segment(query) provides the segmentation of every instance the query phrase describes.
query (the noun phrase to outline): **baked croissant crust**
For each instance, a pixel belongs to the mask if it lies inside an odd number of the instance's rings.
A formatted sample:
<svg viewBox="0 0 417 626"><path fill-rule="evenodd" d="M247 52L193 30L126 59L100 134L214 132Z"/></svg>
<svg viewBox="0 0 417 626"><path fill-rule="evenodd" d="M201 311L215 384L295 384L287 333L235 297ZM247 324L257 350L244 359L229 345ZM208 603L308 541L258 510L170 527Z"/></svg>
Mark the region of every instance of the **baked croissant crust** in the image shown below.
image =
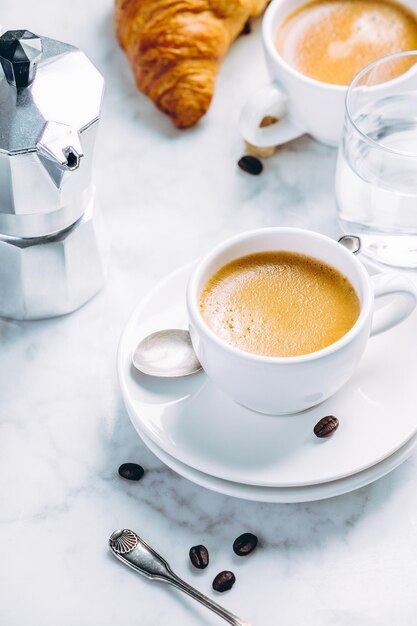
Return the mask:
<svg viewBox="0 0 417 626"><path fill-rule="evenodd" d="M121 46L125 51L132 67L138 88L152 99L159 109L170 116L175 125L180 128L192 127L207 112L214 92L215 79L222 60L231 44L241 32L248 18L261 14L269 0L115 0L115 22L116 34Z"/></svg>

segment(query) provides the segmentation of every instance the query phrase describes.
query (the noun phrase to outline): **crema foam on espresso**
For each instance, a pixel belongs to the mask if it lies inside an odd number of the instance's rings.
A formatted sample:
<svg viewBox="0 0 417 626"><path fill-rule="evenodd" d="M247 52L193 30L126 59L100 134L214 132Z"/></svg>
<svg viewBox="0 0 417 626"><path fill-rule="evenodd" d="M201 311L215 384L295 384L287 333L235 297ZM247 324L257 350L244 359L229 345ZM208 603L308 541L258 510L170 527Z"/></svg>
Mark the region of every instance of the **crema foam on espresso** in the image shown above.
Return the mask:
<svg viewBox="0 0 417 626"><path fill-rule="evenodd" d="M302 6L284 19L278 28L276 40L276 47L281 56L287 63L306 76L327 83L341 85L348 85L359 71L370 62L390 53L417 49L417 17L402 5L386 0L317 0ZM403 68L397 63L393 69L393 74L379 78L384 79L393 78L408 69L410 62L405 59Z"/></svg>
<svg viewBox="0 0 417 626"><path fill-rule="evenodd" d="M200 310L205 322L216 335L229 344L245 351L267 356L296 356L311 353L330 345L347 333L357 320L360 310L359 299L351 283L338 270L317 259L301 254L283 251L257 253L234 260L217 271L207 282L200 295Z"/></svg>

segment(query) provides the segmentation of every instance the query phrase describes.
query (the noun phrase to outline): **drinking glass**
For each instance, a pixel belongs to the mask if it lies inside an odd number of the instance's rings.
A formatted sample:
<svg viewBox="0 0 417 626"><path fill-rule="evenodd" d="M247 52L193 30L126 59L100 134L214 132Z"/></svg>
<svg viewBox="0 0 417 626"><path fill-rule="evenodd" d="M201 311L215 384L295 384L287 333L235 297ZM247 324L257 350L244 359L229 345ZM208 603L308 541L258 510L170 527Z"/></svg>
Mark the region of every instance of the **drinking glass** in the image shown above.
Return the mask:
<svg viewBox="0 0 417 626"><path fill-rule="evenodd" d="M346 96L343 137L339 150L336 174L336 196L339 219L344 233L358 235L361 239L363 252L377 261L394 266L412 268L417 268L417 50L386 56L368 65L353 79Z"/></svg>

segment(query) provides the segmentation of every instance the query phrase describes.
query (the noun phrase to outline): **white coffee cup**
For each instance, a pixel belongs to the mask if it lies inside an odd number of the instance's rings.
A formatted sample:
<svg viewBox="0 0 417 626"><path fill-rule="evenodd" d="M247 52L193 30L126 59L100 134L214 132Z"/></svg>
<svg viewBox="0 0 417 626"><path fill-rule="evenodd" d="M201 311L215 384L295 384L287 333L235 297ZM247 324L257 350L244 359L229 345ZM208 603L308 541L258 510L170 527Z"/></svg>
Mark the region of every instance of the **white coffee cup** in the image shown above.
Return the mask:
<svg viewBox="0 0 417 626"><path fill-rule="evenodd" d="M347 382L354 372L363 354L370 336L386 331L408 317L417 304L417 289L411 281L399 274L385 273L370 277L360 261L340 244L326 236L310 231L292 228L267 228L243 233L219 245L199 262L189 281L187 289L187 305L191 338L196 353L208 377L220 388L237 402L256 411L269 414L285 414L299 412L317 404L328 398ZM323 261L338 269L352 283L360 300L361 310L356 323L342 338L324 349L301 356L287 357L269 357L243 351L228 344L217 336L208 326L201 315L199 304L201 291L209 278L224 265L239 257L258 252L280 250L302 253ZM374 299L387 295L396 296L378 310L374 310Z"/></svg>
<svg viewBox="0 0 417 626"><path fill-rule="evenodd" d="M268 70L273 82L265 85L252 95L242 110L239 121L239 129L245 140L258 147L267 147L283 144L303 134L307 133L318 141L331 146L337 146L341 138L344 116L344 103L348 87L326 83L311 78L299 72L288 64L277 51L275 43L278 26L293 11L306 4L308 0L274 0L267 9L262 23L262 37ZM280 119L277 123L263 128L259 127L262 120L268 114ZM417 8L417 0L403 0L401 4L415 12Z"/></svg>

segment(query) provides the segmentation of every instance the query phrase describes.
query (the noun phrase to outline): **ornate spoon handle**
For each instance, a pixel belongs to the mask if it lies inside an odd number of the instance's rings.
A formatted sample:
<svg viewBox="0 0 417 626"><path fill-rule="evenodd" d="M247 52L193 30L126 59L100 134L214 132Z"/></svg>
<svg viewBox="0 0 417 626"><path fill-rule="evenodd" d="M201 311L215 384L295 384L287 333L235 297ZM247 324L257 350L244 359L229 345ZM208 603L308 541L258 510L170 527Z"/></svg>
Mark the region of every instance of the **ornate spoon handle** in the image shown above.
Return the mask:
<svg viewBox="0 0 417 626"><path fill-rule="evenodd" d="M169 581L172 585L181 590L214 612L228 622L234 626L250 626L250 624L243 621L204 595L184 581L179 578L173 573L174 578Z"/></svg>
<svg viewBox="0 0 417 626"><path fill-rule="evenodd" d="M179 589L205 606L214 612L233 626L250 626L250 624L241 620L231 613L189 585L175 574L173 572L167 562L140 538L137 534L132 531L127 529L113 531L109 541L109 545L111 550L116 557L131 568L140 573L148 578L165 582Z"/></svg>

